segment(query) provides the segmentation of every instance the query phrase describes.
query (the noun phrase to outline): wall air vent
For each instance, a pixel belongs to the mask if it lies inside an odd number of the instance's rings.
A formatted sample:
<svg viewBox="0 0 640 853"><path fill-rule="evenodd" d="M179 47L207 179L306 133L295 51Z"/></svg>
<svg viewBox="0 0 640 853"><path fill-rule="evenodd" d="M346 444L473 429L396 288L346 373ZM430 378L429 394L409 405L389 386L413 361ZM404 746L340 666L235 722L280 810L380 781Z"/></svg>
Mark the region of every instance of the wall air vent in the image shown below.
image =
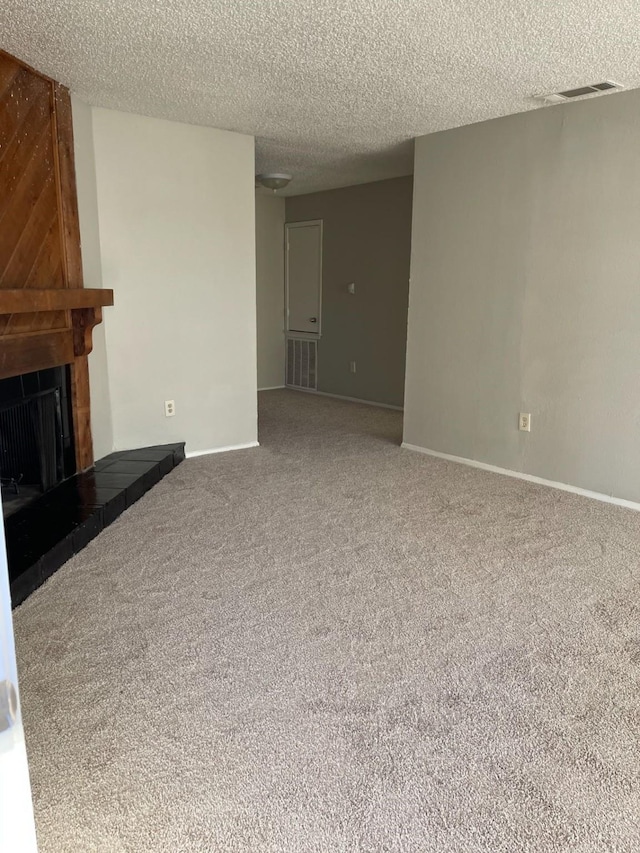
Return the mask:
<svg viewBox="0 0 640 853"><path fill-rule="evenodd" d="M608 92L620 90L624 88L622 84L611 81L603 81L603 82L587 85L554 93L543 95L537 95L536 98L543 101L548 104L560 103L575 99L598 95Z"/></svg>

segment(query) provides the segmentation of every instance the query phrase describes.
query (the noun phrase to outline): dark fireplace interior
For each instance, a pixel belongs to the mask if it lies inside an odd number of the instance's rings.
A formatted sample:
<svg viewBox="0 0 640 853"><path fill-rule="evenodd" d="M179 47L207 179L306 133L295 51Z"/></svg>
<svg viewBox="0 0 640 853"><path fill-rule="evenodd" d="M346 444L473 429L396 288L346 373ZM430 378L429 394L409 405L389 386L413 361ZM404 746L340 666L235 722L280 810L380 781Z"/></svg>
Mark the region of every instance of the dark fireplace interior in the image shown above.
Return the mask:
<svg viewBox="0 0 640 853"><path fill-rule="evenodd" d="M12 605L17 606L163 477L185 458L184 443L113 452L85 470L77 470L73 425L70 372L67 365L0 380L0 472L5 534Z"/></svg>
<svg viewBox="0 0 640 853"><path fill-rule="evenodd" d="M75 473L75 456L70 395L69 369L66 365L0 380L0 480L2 488L3 513L6 518Z"/></svg>

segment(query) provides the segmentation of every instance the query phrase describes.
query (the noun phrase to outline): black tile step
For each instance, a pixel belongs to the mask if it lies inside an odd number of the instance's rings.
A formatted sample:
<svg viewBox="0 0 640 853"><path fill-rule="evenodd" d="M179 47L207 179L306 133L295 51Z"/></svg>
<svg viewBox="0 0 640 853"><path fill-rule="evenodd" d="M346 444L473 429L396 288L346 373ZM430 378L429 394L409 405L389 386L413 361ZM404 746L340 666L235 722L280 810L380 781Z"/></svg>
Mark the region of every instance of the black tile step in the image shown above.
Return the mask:
<svg viewBox="0 0 640 853"><path fill-rule="evenodd" d="M68 559L83 548L126 509L136 501L185 458L184 442L115 452L97 461L91 469L73 476L5 519L5 529L12 602L13 608L21 603Z"/></svg>

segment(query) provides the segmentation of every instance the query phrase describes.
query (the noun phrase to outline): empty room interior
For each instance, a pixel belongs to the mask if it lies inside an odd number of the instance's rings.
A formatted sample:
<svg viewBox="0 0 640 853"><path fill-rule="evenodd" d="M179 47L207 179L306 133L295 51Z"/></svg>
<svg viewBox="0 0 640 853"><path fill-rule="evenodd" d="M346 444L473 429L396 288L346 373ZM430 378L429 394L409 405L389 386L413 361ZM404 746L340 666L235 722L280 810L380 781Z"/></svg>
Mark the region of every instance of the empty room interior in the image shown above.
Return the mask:
<svg viewBox="0 0 640 853"><path fill-rule="evenodd" d="M0 9L0 474L3 514L0 565L0 849L4 853L598 853L632 853L640 844L640 4L566 0L551 4L415 0L237 1L16 0Z"/></svg>

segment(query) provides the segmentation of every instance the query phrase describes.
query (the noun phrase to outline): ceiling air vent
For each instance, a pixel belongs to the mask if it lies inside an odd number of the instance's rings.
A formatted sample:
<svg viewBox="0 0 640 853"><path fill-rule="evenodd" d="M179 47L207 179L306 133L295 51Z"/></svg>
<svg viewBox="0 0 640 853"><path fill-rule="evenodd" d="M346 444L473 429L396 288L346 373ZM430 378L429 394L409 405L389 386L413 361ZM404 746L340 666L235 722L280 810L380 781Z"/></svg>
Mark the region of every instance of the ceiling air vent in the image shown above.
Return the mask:
<svg viewBox="0 0 640 853"><path fill-rule="evenodd" d="M624 85L611 81L605 81L597 83L549 94L535 96L539 99L549 104L560 103L570 100L601 94L606 92L619 90L624 88Z"/></svg>

